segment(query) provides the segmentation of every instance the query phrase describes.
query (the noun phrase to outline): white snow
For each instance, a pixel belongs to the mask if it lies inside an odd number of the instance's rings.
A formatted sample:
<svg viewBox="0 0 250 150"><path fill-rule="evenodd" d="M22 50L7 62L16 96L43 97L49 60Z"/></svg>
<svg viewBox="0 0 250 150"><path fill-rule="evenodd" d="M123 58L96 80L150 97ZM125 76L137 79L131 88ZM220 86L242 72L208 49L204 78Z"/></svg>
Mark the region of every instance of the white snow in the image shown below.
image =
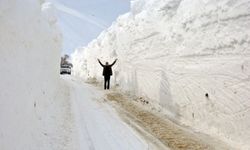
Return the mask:
<svg viewBox="0 0 250 150"><path fill-rule="evenodd" d="M81 82L79 80L65 76L63 79L66 83L66 84L70 89L70 104L73 111L74 120L75 124L75 134L78 139L75 140L76 145L75 149L84 150L93 150L91 149L100 150L138 150L155 149L155 146L151 142L144 139L139 135L130 127L118 116L116 111L110 106L104 102L104 95L105 93L91 86Z"/></svg>
<svg viewBox="0 0 250 150"><path fill-rule="evenodd" d="M0 81L0 149L3 150L89 150L118 150L132 150L155 149L153 144L146 141L125 123L120 118L112 107L103 103L103 93L99 92L95 89L84 84L71 81L71 78L65 78L61 79L59 75L60 57L60 51L62 48L61 34L57 27L57 19L54 15L53 5L50 3L43 3L43 1L29 0L24 1L18 0L0 0L0 53L1 57L0 62L0 68L1 72Z"/></svg>
<svg viewBox="0 0 250 150"><path fill-rule="evenodd" d="M0 150L35 150L42 149L42 150L59 148L61 143L62 135L59 131L63 117L61 111L65 111L58 106L58 100L62 98L58 90L60 85L59 72L61 41L61 36L56 26L56 20L51 13L52 9L51 5L47 4L42 7L42 1L34 0L0 0L0 53L1 57L0 62L0 71L1 69L0 81Z"/></svg>
<svg viewBox="0 0 250 150"><path fill-rule="evenodd" d="M112 85L117 84L120 88L133 94L149 98L151 103L157 107L161 106L168 115L181 123L189 126L196 130L219 138L227 142L238 149L250 149L250 132L249 128L250 124L250 30L250 0L135 0L131 2L131 11L118 18L116 22L108 29L86 47L76 50L73 56L74 74L85 79L94 77L102 82L101 69L96 59L99 58L103 61L112 61L118 57L118 62L114 70ZM204 96L208 92L208 97Z"/></svg>
<svg viewBox="0 0 250 150"><path fill-rule="evenodd" d="M114 75L112 79L112 87L116 84L123 90L149 99L150 103L180 123L189 126L198 131L223 139L236 149L250 149L250 108L250 13L250 0L133 0L131 4L131 11L117 19L113 25L85 48L78 49L73 55L74 74L84 79L93 78L102 81L101 68L96 59L99 58L103 61L112 61L118 57L118 61L114 68ZM62 150L85 149L125 149L155 149L152 144L144 139L120 119L115 110L103 101L103 93L92 87L69 78L59 79L60 53L62 46L62 37L58 28L53 5L43 0L0 0L0 7L0 65L0 149L7 150ZM67 10L74 14L71 10Z"/></svg>

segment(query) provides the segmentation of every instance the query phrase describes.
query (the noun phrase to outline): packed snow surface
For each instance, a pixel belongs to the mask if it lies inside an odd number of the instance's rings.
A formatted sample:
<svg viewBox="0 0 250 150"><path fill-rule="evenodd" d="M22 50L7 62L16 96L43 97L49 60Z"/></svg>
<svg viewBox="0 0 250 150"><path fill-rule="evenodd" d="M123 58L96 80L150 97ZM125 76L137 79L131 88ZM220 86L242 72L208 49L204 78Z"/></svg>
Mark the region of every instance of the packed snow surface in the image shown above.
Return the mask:
<svg viewBox="0 0 250 150"><path fill-rule="evenodd" d="M118 64L114 67L113 84L118 85L122 89L136 95L148 98L153 105L163 108L170 117L183 124L190 126L194 129L222 139L226 141L238 149L250 149L250 47L250 0L135 0L131 2L131 11L118 18L116 22L108 29L86 47L76 50L73 55L74 73L75 75L86 78L95 78L101 81L102 77L101 68L96 59L99 58L103 61L112 61L118 57Z"/></svg>
<svg viewBox="0 0 250 150"><path fill-rule="evenodd" d="M82 150L144 150L148 149L150 150L154 150L156 146L150 141L145 140L145 139L129 126L120 118L115 110L108 103L104 102L104 98L105 92L97 88L87 84L81 82L75 78L71 78L66 76L63 79L70 90L70 95L69 102L72 109L73 119L71 122L74 122L73 130L72 131L77 138L73 140L74 145L73 149Z"/></svg>

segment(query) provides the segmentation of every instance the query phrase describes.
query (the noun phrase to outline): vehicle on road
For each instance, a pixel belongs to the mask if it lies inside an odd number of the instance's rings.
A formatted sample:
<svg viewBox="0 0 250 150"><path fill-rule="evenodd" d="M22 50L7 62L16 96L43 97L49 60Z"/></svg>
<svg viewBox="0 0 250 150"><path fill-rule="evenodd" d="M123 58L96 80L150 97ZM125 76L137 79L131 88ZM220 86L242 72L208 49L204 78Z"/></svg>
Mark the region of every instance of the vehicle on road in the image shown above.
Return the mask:
<svg viewBox="0 0 250 150"><path fill-rule="evenodd" d="M60 72L60 74L67 74L71 75L71 68L72 66L68 64L63 64L65 65L61 65Z"/></svg>

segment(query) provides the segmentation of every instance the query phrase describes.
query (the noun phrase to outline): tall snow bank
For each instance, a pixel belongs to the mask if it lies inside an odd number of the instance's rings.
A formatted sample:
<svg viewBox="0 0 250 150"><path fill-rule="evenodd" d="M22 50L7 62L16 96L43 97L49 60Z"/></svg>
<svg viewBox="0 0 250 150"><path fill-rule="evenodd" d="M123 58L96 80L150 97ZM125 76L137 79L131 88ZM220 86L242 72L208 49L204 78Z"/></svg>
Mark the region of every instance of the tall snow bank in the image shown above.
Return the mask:
<svg viewBox="0 0 250 150"><path fill-rule="evenodd" d="M169 115L181 123L190 126L198 131L206 133L220 138L230 143L238 149L245 149L250 148L250 61L250 0L245 0L134 0L131 4L131 12L119 17L114 24L86 47L77 50L73 55L74 73L78 76L86 78L94 77L102 81L101 72L101 68L95 59L99 58L105 61L111 61L116 58L119 60L113 78L115 84L119 84L122 89L137 95L149 98L153 104L159 105L169 112Z"/></svg>
<svg viewBox="0 0 250 150"><path fill-rule="evenodd" d="M42 5L42 1L34 0L1 0L0 3L0 61L0 71L1 69L0 79L0 149L5 150L11 150L18 149L22 150L35 149L52 149L57 143L50 143L55 139L50 139L52 131L56 129L54 125L56 122L56 117L53 101L58 97L57 93L57 89L59 85L59 71L61 40L61 36L56 26L56 20L51 13L53 9L50 4Z"/></svg>

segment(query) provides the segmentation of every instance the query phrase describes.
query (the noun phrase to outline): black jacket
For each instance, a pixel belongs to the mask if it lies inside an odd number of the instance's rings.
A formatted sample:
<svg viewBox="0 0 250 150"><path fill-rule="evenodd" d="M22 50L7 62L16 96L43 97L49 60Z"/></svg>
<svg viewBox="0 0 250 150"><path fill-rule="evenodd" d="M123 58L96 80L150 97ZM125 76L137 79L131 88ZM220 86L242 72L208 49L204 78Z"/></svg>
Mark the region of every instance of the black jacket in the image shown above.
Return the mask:
<svg viewBox="0 0 250 150"><path fill-rule="evenodd" d="M116 63L116 59L111 65L103 65L98 59L98 61L103 68L103 76L112 76L113 72L112 71L112 66Z"/></svg>

